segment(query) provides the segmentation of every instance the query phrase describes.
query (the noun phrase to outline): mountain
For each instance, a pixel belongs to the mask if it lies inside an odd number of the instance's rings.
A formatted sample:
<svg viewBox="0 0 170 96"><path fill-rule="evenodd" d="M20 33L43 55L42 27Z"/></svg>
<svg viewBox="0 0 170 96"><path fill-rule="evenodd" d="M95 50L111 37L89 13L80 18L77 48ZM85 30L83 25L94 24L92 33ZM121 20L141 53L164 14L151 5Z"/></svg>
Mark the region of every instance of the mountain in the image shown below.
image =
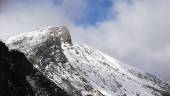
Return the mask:
<svg viewBox="0 0 170 96"><path fill-rule="evenodd" d="M43 74L43 73L33 67L33 64L30 63L25 56L24 53L21 52L17 50L9 50L7 46L2 42L0 40L0 96L69 96L69 94L58 86L44 75Z"/></svg>
<svg viewBox="0 0 170 96"><path fill-rule="evenodd" d="M27 62L26 57L24 59L23 53L19 53L21 52L15 50L9 51L7 47L4 43L0 41L0 95L3 96L14 96L21 95L25 96L25 94L27 94L31 95L33 92L33 91L29 85L29 84L26 79L25 76L30 74L31 71L32 73L33 66ZM18 58L22 58L21 59L19 62ZM21 63L25 63L24 67L23 64Z"/></svg>
<svg viewBox="0 0 170 96"><path fill-rule="evenodd" d="M67 28L63 26L57 27L47 27L31 32L25 33L18 35L12 37L7 40L6 43L10 49L16 49L24 53L31 64L41 73L48 79L62 90L63 90L67 93L72 96L170 96L170 85L169 83L150 74L141 71L119 61L112 58L96 49L90 47L86 45L77 44L72 42L70 34ZM29 82L30 86L34 87L33 81L27 78L28 83ZM46 94L41 96L51 96Z"/></svg>

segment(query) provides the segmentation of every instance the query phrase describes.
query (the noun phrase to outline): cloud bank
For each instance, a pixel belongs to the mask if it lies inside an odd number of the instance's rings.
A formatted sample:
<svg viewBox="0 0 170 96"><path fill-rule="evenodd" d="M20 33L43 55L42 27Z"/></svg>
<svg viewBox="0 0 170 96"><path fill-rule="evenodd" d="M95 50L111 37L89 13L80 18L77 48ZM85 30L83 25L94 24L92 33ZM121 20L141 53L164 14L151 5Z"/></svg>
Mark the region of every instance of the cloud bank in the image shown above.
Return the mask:
<svg viewBox="0 0 170 96"><path fill-rule="evenodd" d="M107 53L113 57L118 59L139 69L156 75L167 80L170 80L170 69L170 59L169 61L170 53L170 37L170 10L170 0L113 0L111 6L106 9L105 16L104 14L101 21L100 17L96 20L95 24L83 25L84 24L78 24L75 22L80 21L79 23L85 18L93 18L89 14L90 8L94 8L93 4L94 2L90 2L90 0L74 0L70 1L66 0L26 0L28 1L20 0L0 0L0 39L6 39L10 36L18 33L31 31L38 28L45 26L54 25L62 25L67 26L73 36L73 40L77 42L83 42L101 50ZM95 15L94 13L91 15Z"/></svg>

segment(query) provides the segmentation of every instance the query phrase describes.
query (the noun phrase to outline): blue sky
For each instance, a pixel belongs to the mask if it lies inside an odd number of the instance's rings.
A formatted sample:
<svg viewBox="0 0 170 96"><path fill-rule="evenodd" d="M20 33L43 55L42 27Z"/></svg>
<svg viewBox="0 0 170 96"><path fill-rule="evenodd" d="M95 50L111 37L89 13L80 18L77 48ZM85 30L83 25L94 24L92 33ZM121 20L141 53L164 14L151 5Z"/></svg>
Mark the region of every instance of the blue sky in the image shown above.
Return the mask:
<svg viewBox="0 0 170 96"><path fill-rule="evenodd" d="M109 12L112 7L113 7L115 2L118 2L118 0L86 0L87 4L88 4L88 8L87 8L83 11L85 12L84 14L85 16L77 20L75 20L75 24L77 24L83 26L94 26L98 24L100 22L111 19L113 20L116 19L117 13L115 10L111 12L113 13L110 16ZM124 2L128 2L126 3L131 4L134 3L130 0L121 0ZM56 2L57 5L60 2ZM73 9L72 11L74 11Z"/></svg>
<svg viewBox="0 0 170 96"><path fill-rule="evenodd" d="M167 80L170 80L170 69L170 63L169 59L170 55L170 46L169 44L170 40L169 35L170 37L170 10L170 0L25 0L0 0L0 39L5 40L11 36L21 33L35 30L41 27L50 26L55 26L64 25L69 29L73 39L73 41L80 43L85 43L106 53L115 58L139 69L156 75Z"/></svg>
<svg viewBox="0 0 170 96"><path fill-rule="evenodd" d="M114 2L115 1L109 0L86 0L86 3L88 7L84 9L82 14L84 14L84 16L83 16L79 19L78 19L73 22L77 25L84 26L93 26L97 25L98 22L102 22L102 21L110 19L114 19L115 16L116 18L116 11L112 13L115 15L109 16L108 17L108 12L109 12L111 7L113 6ZM54 4L57 6L58 6L63 3L62 0L54 0ZM67 9L69 10L64 10L68 12L69 13L73 13L68 11L75 11L73 10Z"/></svg>
<svg viewBox="0 0 170 96"><path fill-rule="evenodd" d="M108 13L108 12L112 6L112 1L110 0L88 0L88 5L89 7L85 10L86 14L86 15L85 17L80 19L81 20L77 20L76 23L82 25L96 25L97 22L101 22L106 19L109 19L107 15Z"/></svg>

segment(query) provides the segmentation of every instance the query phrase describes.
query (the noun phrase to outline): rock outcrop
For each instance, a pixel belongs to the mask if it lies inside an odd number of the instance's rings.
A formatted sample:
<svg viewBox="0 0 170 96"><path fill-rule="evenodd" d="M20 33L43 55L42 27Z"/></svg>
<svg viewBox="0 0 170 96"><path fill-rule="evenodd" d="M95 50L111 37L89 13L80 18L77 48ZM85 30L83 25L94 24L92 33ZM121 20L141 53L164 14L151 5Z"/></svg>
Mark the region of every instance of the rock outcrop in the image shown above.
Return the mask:
<svg viewBox="0 0 170 96"><path fill-rule="evenodd" d="M27 82L26 77L26 76L31 74L33 69L33 67L27 60L23 53L20 52L16 50L13 50L9 51L7 47L6 47L4 43L0 42L0 75L0 94L3 96L25 96L29 95L33 96L34 92L31 87L29 83Z"/></svg>
<svg viewBox="0 0 170 96"><path fill-rule="evenodd" d="M62 43L63 42L66 43L66 42L70 44L72 44L72 42L70 34L67 28L63 26L59 26L61 27L53 27L49 28L51 37L56 37L54 38L58 37Z"/></svg>
<svg viewBox="0 0 170 96"><path fill-rule="evenodd" d="M55 84L44 75L38 70L33 67L33 66L27 59L23 53L17 50L8 50L7 46L2 42L0 40L0 96L69 96L69 94L65 91Z"/></svg>

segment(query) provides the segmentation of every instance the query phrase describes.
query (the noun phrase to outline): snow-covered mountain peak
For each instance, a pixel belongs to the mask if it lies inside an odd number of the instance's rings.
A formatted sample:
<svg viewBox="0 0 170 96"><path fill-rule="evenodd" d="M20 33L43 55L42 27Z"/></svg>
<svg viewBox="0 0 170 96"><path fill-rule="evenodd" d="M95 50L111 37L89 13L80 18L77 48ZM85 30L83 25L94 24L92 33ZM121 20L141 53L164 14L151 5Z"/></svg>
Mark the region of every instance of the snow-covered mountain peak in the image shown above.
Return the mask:
<svg viewBox="0 0 170 96"><path fill-rule="evenodd" d="M46 27L35 31L18 35L11 38L6 42L11 49L17 49L26 54L27 57L32 64L46 76L56 84L66 91L71 95L76 96L170 96L170 86L165 80L161 80L154 76L137 70L136 69L126 65L119 61L112 58L96 49L92 48L88 46L77 44L71 42L71 37L69 31L64 27Z"/></svg>
<svg viewBox="0 0 170 96"><path fill-rule="evenodd" d="M60 40L62 42L71 44L72 42L70 34L67 28L63 26L55 27L57 26L51 26L47 27L44 27L39 29L32 32L23 33L15 36L13 36L5 42L8 42L6 43L11 42L16 42L14 43L19 44L23 42L30 42L31 40L32 44L34 41L36 44L41 43L46 40L48 39L52 39L51 38Z"/></svg>
<svg viewBox="0 0 170 96"><path fill-rule="evenodd" d="M19 49L23 51L26 51L27 53L32 52L31 48L36 48L40 46L47 47L48 47L49 44L53 45L60 46L62 42L63 43L68 44L72 44L72 42L70 34L67 28L63 26L57 26L59 27L54 26L50 26L48 27L44 27L39 29L32 32L28 32L13 36L6 41L6 42L10 48L15 49ZM27 48L23 47L26 46L27 46ZM48 46L45 46L46 45Z"/></svg>

